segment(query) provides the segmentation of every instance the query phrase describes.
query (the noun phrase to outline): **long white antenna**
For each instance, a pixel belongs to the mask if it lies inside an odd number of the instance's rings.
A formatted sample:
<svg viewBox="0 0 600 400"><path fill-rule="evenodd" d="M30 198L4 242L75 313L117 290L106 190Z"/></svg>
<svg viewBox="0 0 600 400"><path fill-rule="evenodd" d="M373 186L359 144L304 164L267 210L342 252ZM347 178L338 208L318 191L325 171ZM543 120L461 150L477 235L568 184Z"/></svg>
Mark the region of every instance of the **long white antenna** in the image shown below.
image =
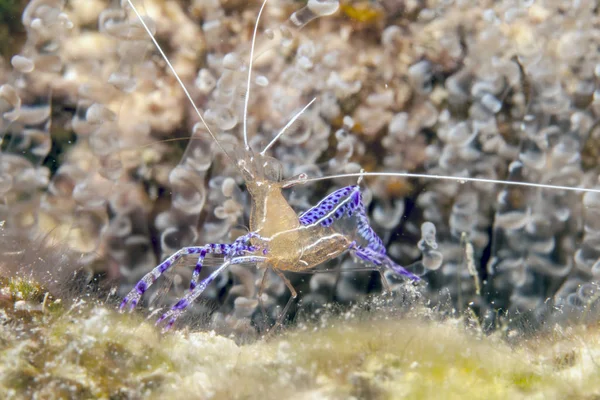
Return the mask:
<svg viewBox="0 0 600 400"><path fill-rule="evenodd" d="M136 8L131 0L126 0L136 15L149 36L175 77L201 121L206 128L208 132L217 144L227 157L231 158L222 146L204 119L202 115L197 107L194 102L190 94L178 74L162 49L144 20L141 15Z"/></svg>
<svg viewBox="0 0 600 400"><path fill-rule="evenodd" d="M350 177L375 177L380 176L395 177L418 178L444 180L448 180L460 182L475 182L482 183L501 184L539 188L545 189L564 190L579 192L589 192L600 193L600 189L585 188L556 185L501 180L493 179L437 175L397 172L362 172L356 173L341 174L322 177L308 178L303 178L289 182L283 187L290 187L294 185L331 179Z"/></svg>
<svg viewBox="0 0 600 400"><path fill-rule="evenodd" d="M315 97L299 112L288 122L272 140L261 152L259 155L264 156L267 150L278 140L280 136L284 134L287 129L316 101L316 97Z"/></svg>
<svg viewBox="0 0 600 400"><path fill-rule="evenodd" d="M251 82L252 71L254 52L256 39L259 23L260 18L264 8L268 0L264 0L258 14L255 25L252 38L248 71L247 88L246 92L244 105L243 126L243 132L245 147L246 151L251 150L248 143L247 124L247 118L249 101Z"/></svg>

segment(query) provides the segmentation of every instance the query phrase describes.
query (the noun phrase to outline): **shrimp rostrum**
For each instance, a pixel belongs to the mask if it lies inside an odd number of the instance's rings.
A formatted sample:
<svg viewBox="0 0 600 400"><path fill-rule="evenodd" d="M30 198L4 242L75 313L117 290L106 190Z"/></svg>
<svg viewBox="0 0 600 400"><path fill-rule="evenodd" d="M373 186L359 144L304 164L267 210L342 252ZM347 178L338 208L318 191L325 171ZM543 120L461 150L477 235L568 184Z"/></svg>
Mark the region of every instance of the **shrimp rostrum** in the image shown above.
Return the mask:
<svg viewBox="0 0 600 400"><path fill-rule="evenodd" d="M250 232L238 238L232 243L214 243L183 248L165 260L142 278L123 300L120 307L134 309L141 297L155 281L172 267L184 256L194 255L198 257L192 276L189 292L160 317L157 323L165 323L165 329L170 328L181 314L193 303L216 277L232 264L255 263L260 267L272 269L285 283L292 294L275 325L280 323L297 295L295 289L284 275L284 271L300 272L309 270L346 252L369 264L369 268L380 272L386 288L388 287L383 274L387 269L414 281L419 281L418 277L394 262L387 254L382 241L370 226L363 201L359 184L338 189L326 197L313 207L298 215L284 197L283 190L298 184L304 184L311 180L304 175L286 180L281 179L281 169L277 161L265 153L285 131L314 100L290 121L260 153L255 153L248 144L246 122L254 46L259 18L267 1L260 9L254 31L248 71L248 83L244 116L244 137L245 147L236 164L243 177L251 199L249 226ZM210 254L225 256L223 263L203 281L199 279L205 257ZM178 76L133 4L128 2L178 80ZM199 117L212 137L227 155L195 106L194 107ZM181 86L192 103L191 97L180 80ZM258 292L261 301L262 286Z"/></svg>

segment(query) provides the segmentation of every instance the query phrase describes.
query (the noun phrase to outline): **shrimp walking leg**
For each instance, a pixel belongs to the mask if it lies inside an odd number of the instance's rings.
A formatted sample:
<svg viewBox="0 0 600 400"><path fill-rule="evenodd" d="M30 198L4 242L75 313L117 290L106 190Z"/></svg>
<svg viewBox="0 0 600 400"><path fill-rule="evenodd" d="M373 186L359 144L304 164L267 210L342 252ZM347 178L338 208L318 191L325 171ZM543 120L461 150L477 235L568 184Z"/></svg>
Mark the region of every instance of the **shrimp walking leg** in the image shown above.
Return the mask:
<svg viewBox="0 0 600 400"><path fill-rule="evenodd" d="M349 249L353 255L365 261L380 267L385 267L389 268L397 274L408 278L414 281L420 281L419 277L411 273L401 266L397 264L387 256L386 252L377 252L370 248L364 248L354 243L352 243ZM382 273L383 269L380 269L380 273Z"/></svg>
<svg viewBox="0 0 600 400"><path fill-rule="evenodd" d="M231 244L208 244L204 246L183 248L168 258L143 277L128 294L121 303L120 308L122 310L129 304L131 309L135 308L141 297L146 291L157 279L174 265L178 260L187 255L198 254L199 258L193 273L192 280L190 284L190 290L194 290L197 284L204 259L207 254L223 254L227 257L241 256L241 255L255 251L256 247L250 245L250 239L260 237L255 233L251 232L239 238Z"/></svg>
<svg viewBox="0 0 600 400"><path fill-rule="evenodd" d="M357 232L360 238L367 243L365 247L360 246L354 242L349 246L349 250L356 256L361 259L379 267L386 267L391 269L396 273L416 281L421 280L417 276L409 272L401 266L397 264L387 256L385 248L382 241L369 224L365 207L362 198L362 194L358 185L353 185L337 190L326 197L315 206L300 215L300 222L304 225L320 224L326 227L332 225L333 222L342 218L355 216L357 220ZM378 268L382 275L382 268Z"/></svg>
<svg viewBox="0 0 600 400"><path fill-rule="evenodd" d="M254 238L259 237L256 233L252 232L238 238L231 244L208 244L202 247L199 253L199 257L192 275L192 279L190 283L190 291L193 291L198 283L204 259L209 254L224 254L225 256L232 257L237 255L241 255L245 252L251 252L257 249L253 246L249 245L251 239Z"/></svg>
<svg viewBox="0 0 600 400"><path fill-rule="evenodd" d="M285 306L279 316L276 322L270 330L269 333L274 332L282 323L290 307L293 302L297 297L297 293L295 289L291 283L284 274L284 273L276 269L273 269L276 274L283 280L286 286L287 286L291 293L290 297L287 302Z"/></svg>
<svg viewBox="0 0 600 400"><path fill-rule="evenodd" d="M186 308L197 299L214 279L228 267L231 265L245 263L257 263L264 262L267 258L256 256L239 256L241 257L226 258L224 263L196 286L193 290L189 292L176 303L172 306L170 310L161 316L156 323L158 325L168 319L168 321L164 328L164 331L170 329L180 315L184 312Z"/></svg>
<svg viewBox="0 0 600 400"><path fill-rule="evenodd" d="M359 236L367 242L367 247L375 251L386 251L382 241L370 226L359 186L353 185L337 190L326 197L313 207L300 215L300 224L305 225L320 224L326 227L332 225L334 221L342 218L355 216L357 220L358 230Z"/></svg>
<svg viewBox="0 0 600 400"><path fill-rule="evenodd" d="M263 295L267 280L269 269L270 268L265 268L263 274L257 296L258 301L262 314L265 318L266 320L266 310L263 299Z"/></svg>
<svg viewBox="0 0 600 400"><path fill-rule="evenodd" d="M194 254L199 254L203 251L204 247L186 247L181 249L165 260L142 278L122 301L120 308L122 310L129 304L131 309L135 308L141 297L146 291L156 280L176 263L180 259L184 256Z"/></svg>

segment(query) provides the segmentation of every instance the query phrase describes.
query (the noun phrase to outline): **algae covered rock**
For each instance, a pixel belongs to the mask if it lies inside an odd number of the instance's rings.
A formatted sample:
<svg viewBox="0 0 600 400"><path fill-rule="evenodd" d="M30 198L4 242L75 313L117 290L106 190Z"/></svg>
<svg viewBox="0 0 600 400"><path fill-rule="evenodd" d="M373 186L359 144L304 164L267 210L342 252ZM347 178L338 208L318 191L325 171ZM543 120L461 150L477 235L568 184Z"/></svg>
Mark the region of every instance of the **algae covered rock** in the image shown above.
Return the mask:
<svg viewBox="0 0 600 400"><path fill-rule="evenodd" d="M0 350L0 392L15 398L138 398L165 392L172 388L176 390L182 383L191 378L209 374L216 364L222 370L232 365L240 351L233 341L208 333L175 334L163 336L151 325L138 318L120 315L112 309L99 305L90 305L80 301L67 310L38 318L34 323L16 315L12 318L7 316L7 308L3 312L4 320ZM203 397L209 395L209 384L207 390L196 392Z"/></svg>
<svg viewBox="0 0 600 400"><path fill-rule="evenodd" d="M12 282L4 279L1 290L0 391L4 398L80 399L85 398L116 399L161 398L214 399L392 399L401 398L426 399L440 396L450 399L588 398L600 393L595 361L600 355L600 336L596 327L555 329L546 337L539 336L511 344L497 336L483 336L479 329L466 330L460 319L440 319L430 312L416 310L416 316L401 316L390 308L345 314L343 318L323 315L318 324L302 324L281 334L239 346L233 340L208 332L177 331L165 334L137 315L119 314L114 306L80 300L68 307L57 304L36 307L49 299L43 288L30 281ZM29 300L30 307L26 310L17 304Z"/></svg>

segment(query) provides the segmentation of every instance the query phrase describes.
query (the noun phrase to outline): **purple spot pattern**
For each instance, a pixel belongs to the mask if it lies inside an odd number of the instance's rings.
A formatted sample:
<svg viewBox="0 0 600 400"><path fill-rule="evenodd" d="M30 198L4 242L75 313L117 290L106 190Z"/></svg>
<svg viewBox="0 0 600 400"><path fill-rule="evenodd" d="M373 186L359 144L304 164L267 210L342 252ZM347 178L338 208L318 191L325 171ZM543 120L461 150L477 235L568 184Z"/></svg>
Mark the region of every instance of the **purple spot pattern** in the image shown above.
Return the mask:
<svg viewBox="0 0 600 400"><path fill-rule="evenodd" d="M258 234L251 232L239 238L231 244L208 244L204 246L183 248L165 260L142 278L122 301L120 308L123 309L129 304L130 308L134 308L138 303L140 298L155 281L175 264L178 260L187 255L198 254L199 258L193 273L189 289L194 290L198 284L200 274L205 256L209 254L223 254L226 258L230 258L247 254L256 251L258 247L250 245L251 238L260 238Z"/></svg>
<svg viewBox="0 0 600 400"><path fill-rule="evenodd" d="M385 248L382 241L370 226L364 205L362 199L362 194L358 185L354 185L339 189L326 197L315 206L300 215L299 219L302 225L309 225L319 223L325 227L331 226L335 220L338 220L345 216L351 217L356 214L358 226L358 235L368 243L367 247L375 251L379 251L385 254ZM350 195L349 201L343 201L348 199Z"/></svg>
<svg viewBox="0 0 600 400"><path fill-rule="evenodd" d="M140 295L144 293L147 289L148 286L146 282L142 280L143 281L139 281L135 287L137 291Z"/></svg>
<svg viewBox="0 0 600 400"><path fill-rule="evenodd" d="M299 216L300 223L303 225L310 225L319 222L324 226L330 226L334 219L340 219L347 211L347 203L340 205L340 202L350 194L356 186L348 186L350 187L341 188L327 196L316 205ZM324 217L332 212L334 211L331 217L325 218Z"/></svg>
<svg viewBox="0 0 600 400"><path fill-rule="evenodd" d="M178 318L183 312L208 286L217 276L221 272L219 269L210 274L210 275L197 285L195 289L189 292L174 305L164 314L156 322L157 325L168 319L169 319L163 330L169 330ZM262 257L237 257L230 260L231 265L245 262L260 262L265 259Z"/></svg>
<svg viewBox="0 0 600 400"><path fill-rule="evenodd" d="M365 261L373 264L377 266L390 268L397 274L408 278L414 281L420 281L419 277L411 273L401 266L397 264L384 253L376 251L370 248L364 248L354 243L352 243L349 249L355 256Z"/></svg>
<svg viewBox="0 0 600 400"><path fill-rule="evenodd" d="M192 279L190 283L190 290L194 290L197 285L205 256L209 254L222 254L228 257L233 257L241 255L245 253L250 253L256 250L256 248L248 244L252 238L259 237L256 233L252 232L239 238L232 244L209 244L199 248L199 258L192 275Z"/></svg>

